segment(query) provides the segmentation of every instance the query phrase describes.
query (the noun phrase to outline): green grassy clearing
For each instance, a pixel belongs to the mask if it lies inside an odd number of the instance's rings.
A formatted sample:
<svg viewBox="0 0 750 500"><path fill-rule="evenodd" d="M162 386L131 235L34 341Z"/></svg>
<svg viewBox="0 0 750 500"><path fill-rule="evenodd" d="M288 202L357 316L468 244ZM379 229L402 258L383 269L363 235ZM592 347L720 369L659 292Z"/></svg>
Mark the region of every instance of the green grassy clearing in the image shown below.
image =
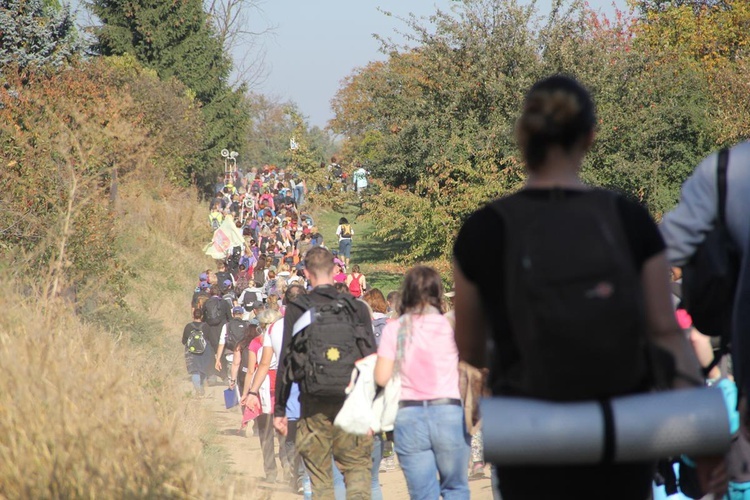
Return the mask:
<svg viewBox="0 0 750 500"><path fill-rule="evenodd" d="M335 233L340 217L346 217L354 229L351 264L359 264L366 277L369 288L378 288L385 294L393 290L398 290L404 273L400 265L395 263L393 257L404 249L405 245L401 241L385 242L375 239L372 234L374 228L372 223L359 216L359 207L354 204L348 204L343 211L323 210L314 212L315 222L324 239L325 245L332 249L338 249L338 239Z"/></svg>

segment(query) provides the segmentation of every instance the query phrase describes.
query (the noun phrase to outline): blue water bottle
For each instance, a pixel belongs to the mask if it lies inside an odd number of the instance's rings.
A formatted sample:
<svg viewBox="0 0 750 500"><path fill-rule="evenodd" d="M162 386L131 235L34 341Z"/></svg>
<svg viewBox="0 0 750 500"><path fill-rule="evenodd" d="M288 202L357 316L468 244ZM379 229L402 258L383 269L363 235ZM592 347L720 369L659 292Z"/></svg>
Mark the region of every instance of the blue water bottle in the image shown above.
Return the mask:
<svg viewBox="0 0 750 500"><path fill-rule="evenodd" d="M312 499L312 494L311 483L309 475L306 471L303 480L303 498L304 500L308 500Z"/></svg>

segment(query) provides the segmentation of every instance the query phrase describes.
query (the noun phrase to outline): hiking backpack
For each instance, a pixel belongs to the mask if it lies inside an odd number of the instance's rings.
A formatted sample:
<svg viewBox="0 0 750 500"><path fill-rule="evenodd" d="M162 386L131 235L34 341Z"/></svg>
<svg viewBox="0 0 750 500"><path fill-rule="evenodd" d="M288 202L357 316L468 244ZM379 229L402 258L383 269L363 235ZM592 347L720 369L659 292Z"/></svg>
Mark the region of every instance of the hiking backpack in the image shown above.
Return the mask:
<svg viewBox="0 0 750 500"><path fill-rule="evenodd" d="M381 338L382 333L388 321L388 317L381 317L383 318L374 319L372 323L373 325L373 332L377 345L379 346Z"/></svg>
<svg viewBox="0 0 750 500"><path fill-rule="evenodd" d="M204 321L211 326L217 326L221 324L224 317L221 304L223 299L213 296L207 300L204 306Z"/></svg>
<svg viewBox="0 0 750 500"><path fill-rule="evenodd" d="M192 329L187 340L186 345L187 351L193 354L199 355L204 353L206 348L207 343L203 333L199 326L196 326L194 322L192 325Z"/></svg>
<svg viewBox="0 0 750 500"><path fill-rule="evenodd" d="M231 274L227 271L218 271L217 273L216 271L216 276L217 282L220 287L223 287L223 283L227 280L232 281L232 279Z"/></svg>
<svg viewBox="0 0 750 500"><path fill-rule="evenodd" d="M349 285L349 289L352 296L356 298L360 297L362 294L362 289L360 281L361 274L356 275L352 272L352 279Z"/></svg>
<svg viewBox="0 0 750 500"><path fill-rule="evenodd" d="M219 219L219 216L211 215L210 218L210 224L212 229L215 230L219 229L221 223Z"/></svg>
<svg viewBox="0 0 750 500"><path fill-rule="evenodd" d="M238 343L245 337L245 333L249 323L243 320L234 318L227 323L227 330L225 340L225 351L230 352L234 351Z"/></svg>
<svg viewBox="0 0 750 500"><path fill-rule="evenodd" d="M247 311L255 302L261 302L262 298L258 292L254 290L250 291L250 289L246 289L243 293L243 300L242 304Z"/></svg>
<svg viewBox="0 0 750 500"><path fill-rule="evenodd" d="M351 230L351 226L348 224L343 224L341 227L341 237L344 238L350 238L352 237Z"/></svg>
<svg viewBox="0 0 750 500"><path fill-rule="evenodd" d="M256 287L261 288L265 285L266 278L265 277L264 269L260 268L256 268L253 273L253 280L255 284Z"/></svg>
<svg viewBox="0 0 750 500"><path fill-rule="evenodd" d="M683 267L682 294L682 304L690 315L694 326L703 334L720 337L720 347L712 363L704 371L708 373L730 349L731 323L735 300L735 295L740 269L740 254L726 227L726 216L727 171L729 152L726 148L718 153L717 177L718 199L718 210L714 229L709 232L688 263Z"/></svg>
<svg viewBox="0 0 750 500"><path fill-rule="evenodd" d="M307 295L302 295L294 303L311 314L311 323L298 331L295 323L291 345L291 355L290 370L287 375L288 379L300 383L301 391L308 395L319 398L336 398L343 399L356 361L372 353L375 349L368 338L364 324L359 319L354 299L345 295L340 295L323 305L314 304Z"/></svg>
<svg viewBox="0 0 750 500"><path fill-rule="evenodd" d="M645 325L645 311L639 273L633 261L617 204L617 195L604 190L593 190L570 194L557 190L548 198L533 197L523 192L494 202L489 206L501 217L504 224L504 290L513 339L519 354L518 367L510 367L503 375L508 386L522 395L557 401L589 400L641 391L648 382Z"/></svg>

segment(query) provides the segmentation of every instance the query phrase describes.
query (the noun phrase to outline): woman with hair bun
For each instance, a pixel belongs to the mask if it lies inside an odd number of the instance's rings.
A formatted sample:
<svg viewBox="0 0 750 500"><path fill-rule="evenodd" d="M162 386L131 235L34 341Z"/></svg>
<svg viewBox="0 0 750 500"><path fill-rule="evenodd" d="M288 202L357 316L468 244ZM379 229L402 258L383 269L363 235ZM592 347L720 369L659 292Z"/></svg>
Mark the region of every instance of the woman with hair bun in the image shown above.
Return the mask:
<svg viewBox="0 0 750 500"><path fill-rule="evenodd" d="M595 138L596 115L593 102L586 88L567 76L553 76L537 82L527 93L516 127L516 137L529 176L521 191L494 201L471 215L461 228L454 247L456 339L461 359L477 367L491 367L489 385L493 395L519 396L559 402L599 400L651 390L651 380L646 345L651 343L672 355L679 378L672 380L674 386L700 384L702 379L698 364L674 317L670 296L669 273L663 240L645 208L615 193L585 185L580 176L581 165ZM504 500L558 498L648 499L654 464L646 461L630 463L497 466L498 487ZM702 474L709 491L722 490L719 469L701 464ZM499 265L486 267L482 257L488 254L498 257ZM485 423L492 421L492 415L482 415Z"/></svg>

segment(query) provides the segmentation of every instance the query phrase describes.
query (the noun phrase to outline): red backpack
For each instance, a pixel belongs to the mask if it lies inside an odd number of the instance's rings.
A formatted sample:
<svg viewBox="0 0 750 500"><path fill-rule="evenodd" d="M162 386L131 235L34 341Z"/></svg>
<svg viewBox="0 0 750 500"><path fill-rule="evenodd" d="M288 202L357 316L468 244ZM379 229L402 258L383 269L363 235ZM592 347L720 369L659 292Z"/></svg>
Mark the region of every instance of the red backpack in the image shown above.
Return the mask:
<svg viewBox="0 0 750 500"><path fill-rule="evenodd" d="M361 274L352 273L352 279L349 285L349 289L352 296L356 298L360 297L362 294L362 290L360 280Z"/></svg>

